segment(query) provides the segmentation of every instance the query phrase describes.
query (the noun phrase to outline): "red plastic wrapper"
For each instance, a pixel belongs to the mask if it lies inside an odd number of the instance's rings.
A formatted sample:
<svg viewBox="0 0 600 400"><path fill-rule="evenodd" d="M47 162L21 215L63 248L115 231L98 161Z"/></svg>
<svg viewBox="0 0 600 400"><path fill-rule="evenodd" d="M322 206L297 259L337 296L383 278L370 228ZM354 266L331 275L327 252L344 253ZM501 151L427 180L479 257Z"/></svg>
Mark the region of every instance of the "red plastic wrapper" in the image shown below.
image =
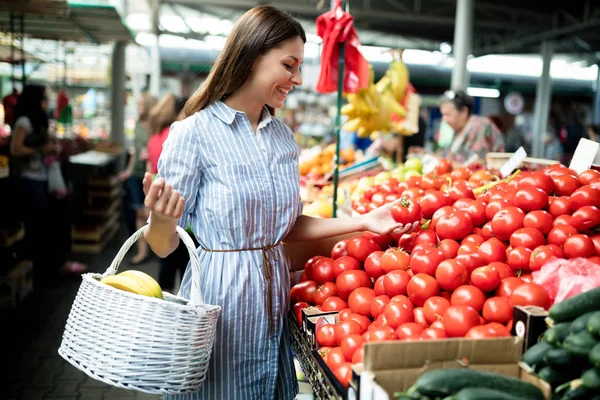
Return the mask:
<svg viewBox="0 0 600 400"><path fill-rule="evenodd" d="M554 258L549 261L538 271L532 273L534 282L544 287L553 303L558 303L575 295L600 287L600 265L596 264L585 258L577 258L569 260Z"/></svg>

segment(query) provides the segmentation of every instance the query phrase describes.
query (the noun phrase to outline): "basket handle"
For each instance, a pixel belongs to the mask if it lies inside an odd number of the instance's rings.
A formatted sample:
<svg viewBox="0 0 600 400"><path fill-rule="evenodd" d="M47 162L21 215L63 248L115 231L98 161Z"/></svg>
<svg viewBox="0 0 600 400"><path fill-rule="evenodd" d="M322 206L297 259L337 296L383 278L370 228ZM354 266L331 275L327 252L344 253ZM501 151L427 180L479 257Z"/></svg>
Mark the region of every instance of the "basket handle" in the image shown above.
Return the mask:
<svg viewBox="0 0 600 400"><path fill-rule="evenodd" d="M200 287L200 264L195 245L187 232L182 228L176 225L176 232L187 248L191 263L192 271L192 287L190 293L191 305L198 306L202 314L205 315L205 305ZM140 239L149 226L150 225L145 225L137 231L130 237L126 240L113 260L110 266L102 276L115 275L118 271L119 266L128 251L135 242Z"/></svg>

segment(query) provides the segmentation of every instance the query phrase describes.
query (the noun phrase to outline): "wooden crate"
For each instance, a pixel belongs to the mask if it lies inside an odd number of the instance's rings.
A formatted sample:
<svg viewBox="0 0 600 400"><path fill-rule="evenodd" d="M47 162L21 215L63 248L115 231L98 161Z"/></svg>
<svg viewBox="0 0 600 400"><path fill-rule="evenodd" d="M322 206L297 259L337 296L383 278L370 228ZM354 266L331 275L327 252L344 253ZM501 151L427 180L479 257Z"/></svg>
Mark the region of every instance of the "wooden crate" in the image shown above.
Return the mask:
<svg viewBox="0 0 600 400"><path fill-rule="evenodd" d="M487 168L494 169L499 169L514 153L497 153L493 152L486 154L486 164ZM520 164L530 164L538 166L541 168L551 165L560 163L560 161L538 158L528 157Z"/></svg>

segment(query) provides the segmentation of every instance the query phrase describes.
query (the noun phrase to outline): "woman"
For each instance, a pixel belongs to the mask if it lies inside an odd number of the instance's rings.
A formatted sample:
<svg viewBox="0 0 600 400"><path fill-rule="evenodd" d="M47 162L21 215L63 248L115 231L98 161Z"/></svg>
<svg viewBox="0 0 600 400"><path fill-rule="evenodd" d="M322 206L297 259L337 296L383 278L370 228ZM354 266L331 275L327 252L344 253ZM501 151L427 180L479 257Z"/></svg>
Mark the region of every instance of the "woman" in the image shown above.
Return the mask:
<svg viewBox="0 0 600 400"><path fill-rule="evenodd" d="M21 212L25 226L27 247L32 250L29 255L38 273L48 277L56 273L82 273L88 268L82 264L71 262L66 263L66 258L70 250L70 222L67 202L51 196L48 185L48 166L44 159L55 157L59 150L58 145L52 141L48 133L48 99L45 87L37 85L27 85L19 97L15 111L15 121L10 149L12 162L20 181Z"/></svg>
<svg viewBox="0 0 600 400"><path fill-rule="evenodd" d="M147 149L147 144L149 135L148 126L149 113L151 108L156 104L156 98L146 91L140 97L137 102L138 116L134 129L134 137L132 145L129 150L129 159L127 167L120 175L121 180L126 182L130 201L127 207L131 210L135 212L135 225L136 231L146 223L148 217L148 213L144 206L144 197L142 185L143 176L146 171ZM137 242L137 254L131 259L130 263L137 266L147 260L149 254L147 242L141 240Z"/></svg>
<svg viewBox="0 0 600 400"><path fill-rule="evenodd" d="M273 109L282 107L289 91L303 82L299 71L303 60L305 33L300 24L290 16L270 6L259 6L245 13L234 26L207 79L186 104L184 111L187 118L173 125L160 157L158 178L152 183L150 173L144 177L145 204L151 211L150 224L145 236L153 251L163 258L178 246L179 240L175 232L176 224L186 228L188 221L200 244L201 290L207 303L220 305L223 309L217 325L216 341L206 380L197 394L168 399L293 399L298 391L290 346L286 315L289 302L289 280L288 265L281 242L314 240L355 231L369 230L380 233L407 232L415 228L394 223L388 205L358 218L322 219L301 216L302 206L299 194L298 147L289 128L273 117ZM190 297L191 271L187 268L179 294Z"/></svg>

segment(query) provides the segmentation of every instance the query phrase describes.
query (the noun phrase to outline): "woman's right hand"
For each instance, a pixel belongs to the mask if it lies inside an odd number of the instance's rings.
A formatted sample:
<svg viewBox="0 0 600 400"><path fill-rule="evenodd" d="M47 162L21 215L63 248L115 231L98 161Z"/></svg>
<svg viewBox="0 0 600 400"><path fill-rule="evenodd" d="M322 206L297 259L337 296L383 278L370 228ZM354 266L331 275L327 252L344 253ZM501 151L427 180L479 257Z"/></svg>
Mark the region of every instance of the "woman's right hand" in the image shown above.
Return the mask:
<svg viewBox="0 0 600 400"><path fill-rule="evenodd" d="M185 204L185 200L178 192L173 190L171 185L167 184L163 178L158 178L153 181L150 173L146 172L143 181L143 191L146 196L144 203L147 208L152 212L152 217L166 221L177 220L182 216Z"/></svg>

